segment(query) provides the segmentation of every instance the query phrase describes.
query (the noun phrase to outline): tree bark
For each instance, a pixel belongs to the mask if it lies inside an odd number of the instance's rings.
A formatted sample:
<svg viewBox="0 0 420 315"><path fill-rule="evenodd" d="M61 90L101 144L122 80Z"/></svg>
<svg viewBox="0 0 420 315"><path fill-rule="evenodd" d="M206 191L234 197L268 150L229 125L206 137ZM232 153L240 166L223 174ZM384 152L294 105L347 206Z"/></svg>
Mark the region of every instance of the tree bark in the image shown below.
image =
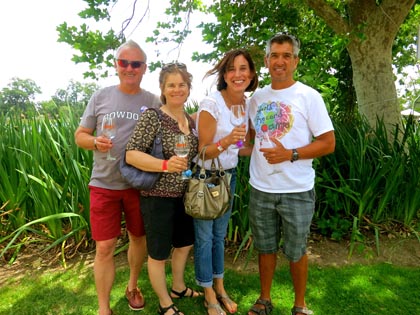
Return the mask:
<svg viewBox="0 0 420 315"><path fill-rule="evenodd" d="M306 0L307 4L339 35L346 36L349 40L347 47L352 62L353 72L353 79L357 97L359 112L366 116L371 126L374 127L378 118L383 120L390 132L395 125L400 123L401 118L394 76L392 69L392 46L398 30L414 4L416 0L384 0L377 4L375 0L348 0L344 5L344 11L338 11L323 0Z"/></svg>

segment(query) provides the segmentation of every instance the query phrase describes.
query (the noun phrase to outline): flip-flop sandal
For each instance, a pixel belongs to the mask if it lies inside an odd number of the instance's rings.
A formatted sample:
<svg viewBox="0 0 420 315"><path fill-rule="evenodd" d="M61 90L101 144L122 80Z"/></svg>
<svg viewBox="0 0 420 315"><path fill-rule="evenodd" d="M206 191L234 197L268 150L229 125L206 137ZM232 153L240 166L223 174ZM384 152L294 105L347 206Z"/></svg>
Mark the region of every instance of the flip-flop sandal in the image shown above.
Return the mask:
<svg viewBox="0 0 420 315"><path fill-rule="evenodd" d="M208 303L205 299L204 301L204 306L207 310L208 315L209 313L209 309L215 309L217 311L217 315L224 315L224 312L219 303L212 304Z"/></svg>
<svg viewBox="0 0 420 315"><path fill-rule="evenodd" d="M171 291L175 296L171 296L171 298L180 299L184 298L185 297L191 298L195 298L203 296L203 292L196 291L191 288L187 286L185 290L181 291L182 292L174 291L172 288ZM191 293L188 296L187 293L189 289ZM197 294L195 297L194 294Z"/></svg>
<svg viewBox="0 0 420 315"><path fill-rule="evenodd" d="M234 303L229 296L224 294L225 295L217 295L217 299L219 302L225 309L227 311L231 314L233 314L237 312L237 310L235 310L231 311L232 307Z"/></svg>

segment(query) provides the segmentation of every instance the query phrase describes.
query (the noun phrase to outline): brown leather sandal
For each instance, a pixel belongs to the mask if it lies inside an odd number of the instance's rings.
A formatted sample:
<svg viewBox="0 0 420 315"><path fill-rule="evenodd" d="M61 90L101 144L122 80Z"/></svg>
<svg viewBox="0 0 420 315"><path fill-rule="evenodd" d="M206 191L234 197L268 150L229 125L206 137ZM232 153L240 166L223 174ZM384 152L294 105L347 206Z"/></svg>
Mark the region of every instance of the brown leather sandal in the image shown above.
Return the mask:
<svg viewBox="0 0 420 315"><path fill-rule="evenodd" d="M274 308L270 300L257 299L253 306L250 308L249 312L252 312L257 315L268 315L272 313L273 309ZM257 308L256 305L262 305L265 307L263 308Z"/></svg>

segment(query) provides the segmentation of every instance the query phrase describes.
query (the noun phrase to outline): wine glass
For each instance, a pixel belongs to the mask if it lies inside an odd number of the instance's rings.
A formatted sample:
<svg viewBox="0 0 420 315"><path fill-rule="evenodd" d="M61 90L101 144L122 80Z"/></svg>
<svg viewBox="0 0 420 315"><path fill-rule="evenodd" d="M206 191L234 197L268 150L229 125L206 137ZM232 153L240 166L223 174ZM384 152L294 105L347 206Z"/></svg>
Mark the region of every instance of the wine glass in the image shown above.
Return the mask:
<svg viewBox="0 0 420 315"><path fill-rule="evenodd" d="M232 124L236 127L243 125L245 122L246 114L245 116L244 106L242 105L232 105L230 109L230 120ZM243 142L244 141L241 140L237 141L236 146L238 148L242 148L243 146Z"/></svg>
<svg viewBox="0 0 420 315"><path fill-rule="evenodd" d="M108 115L104 117L102 121L102 135L106 137L111 140L115 138L116 134L116 128L115 119ZM110 150L108 150L106 160L115 160L116 158L112 156L111 157Z"/></svg>
<svg viewBox="0 0 420 315"><path fill-rule="evenodd" d="M276 147L276 145L270 138L271 133L272 135L272 130L271 132L266 124L264 124L261 126L261 130L263 134L263 138L261 142L261 148L272 148ZM276 173L281 173L280 164L278 163L274 164L269 164L272 170L273 171L267 175L269 175L278 174Z"/></svg>
<svg viewBox="0 0 420 315"><path fill-rule="evenodd" d="M190 149L188 141L187 136L183 134L178 134L180 135L175 135L175 143L174 150L175 154L179 157L188 157L189 151ZM187 180L191 178L191 170L187 170L182 172L180 177L178 178L182 180Z"/></svg>

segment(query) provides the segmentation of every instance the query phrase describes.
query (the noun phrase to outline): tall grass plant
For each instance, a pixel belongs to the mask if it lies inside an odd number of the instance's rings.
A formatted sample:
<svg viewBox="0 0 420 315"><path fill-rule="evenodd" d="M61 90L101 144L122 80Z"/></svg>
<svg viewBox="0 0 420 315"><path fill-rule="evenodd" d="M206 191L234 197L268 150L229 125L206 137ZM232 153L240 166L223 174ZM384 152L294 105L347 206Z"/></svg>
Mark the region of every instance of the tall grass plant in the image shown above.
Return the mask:
<svg viewBox="0 0 420 315"><path fill-rule="evenodd" d="M74 143L74 133L79 123L79 118L70 108L55 119L42 116L26 117L16 115L0 116L0 255L13 260L20 247L30 240L61 246L65 243L79 244L90 239L88 185L92 163L92 152L80 149ZM338 240L351 235L353 241L363 241L362 231L370 230L378 234L381 226L391 221L403 225L416 234L420 229L420 146L419 123L410 118L403 126L396 127L394 135L388 135L380 120L374 130L363 120L354 124L335 122L336 138L336 153L315 160L317 203L314 230ZM249 157L241 157L238 166L238 183L234 198L233 214L228 227L227 241L240 247L238 251L252 249L252 237L248 219L249 181ZM187 110L191 112L197 109L198 104L192 101ZM28 235L38 235L34 239Z"/></svg>
<svg viewBox="0 0 420 315"><path fill-rule="evenodd" d="M27 117L13 116L0 116L1 139L0 152L0 196L1 212L0 243L9 242L7 246L1 251L1 256L8 250L21 248L20 240L24 240L27 232L38 235L40 240L55 244L68 238L77 243L89 236L88 211L89 202L88 197L87 183L90 175L91 155L78 150L74 143L73 133L79 121L72 114L54 119L42 116Z"/></svg>

